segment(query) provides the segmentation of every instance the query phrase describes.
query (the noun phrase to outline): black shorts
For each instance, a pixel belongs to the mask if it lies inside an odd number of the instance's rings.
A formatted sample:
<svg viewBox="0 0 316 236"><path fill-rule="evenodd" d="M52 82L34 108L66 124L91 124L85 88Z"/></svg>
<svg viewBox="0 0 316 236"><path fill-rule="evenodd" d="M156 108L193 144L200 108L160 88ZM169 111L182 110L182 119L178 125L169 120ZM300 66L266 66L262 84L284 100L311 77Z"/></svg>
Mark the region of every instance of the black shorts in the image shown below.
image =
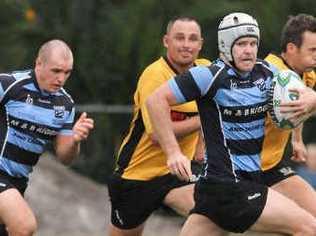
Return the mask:
<svg viewBox="0 0 316 236"><path fill-rule="evenodd" d="M265 171L263 171L262 176L263 182L269 187L285 179L295 175L297 174L293 168L291 166L287 160L286 162L283 158L276 166L272 168Z"/></svg>
<svg viewBox="0 0 316 236"><path fill-rule="evenodd" d="M190 183L179 180L177 177L170 174L147 181L130 180L121 178L118 174L113 174L109 181L108 186L111 204L111 220L112 224L121 229L131 229L136 227L145 222L147 218L151 215L153 211L163 205L163 201L165 197L172 189L190 184Z"/></svg>
<svg viewBox="0 0 316 236"><path fill-rule="evenodd" d="M21 194L23 196L26 189L27 188L28 178L23 177L21 178L13 177L3 171L0 170L0 193L7 190L11 188L16 188Z"/></svg>
<svg viewBox="0 0 316 236"><path fill-rule="evenodd" d="M243 180L236 182L232 180L226 181L224 180L200 179L195 187L194 200L195 198L195 206L191 213L195 213L203 215L207 217L223 229L230 232L241 233L249 229L257 220L261 214L265 206L267 198L268 188L264 185L257 183L253 181Z"/></svg>

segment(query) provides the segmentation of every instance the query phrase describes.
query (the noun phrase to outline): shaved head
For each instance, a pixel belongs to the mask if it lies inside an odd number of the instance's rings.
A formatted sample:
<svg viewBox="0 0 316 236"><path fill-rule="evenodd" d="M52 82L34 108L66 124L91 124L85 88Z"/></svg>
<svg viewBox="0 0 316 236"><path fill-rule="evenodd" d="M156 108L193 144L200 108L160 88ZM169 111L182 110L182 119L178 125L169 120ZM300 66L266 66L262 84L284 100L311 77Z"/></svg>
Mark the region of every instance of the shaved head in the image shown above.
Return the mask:
<svg viewBox="0 0 316 236"><path fill-rule="evenodd" d="M47 42L42 45L39 50L35 65L35 70L36 78L40 88L48 92L56 92L63 87L66 81L69 77L73 68L73 56L71 50L68 45L64 42L60 40L55 39Z"/></svg>
<svg viewBox="0 0 316 236"><path fill-rule="evenodd" d="M62 40L54 39L55 40L51 40L45 43L40 47L37 58L39 60L43 63L45 63L51 59L52 55L56 55L57 54L64 59L73 61L73 57L72 52L68 45L63 41Z"/></svg>

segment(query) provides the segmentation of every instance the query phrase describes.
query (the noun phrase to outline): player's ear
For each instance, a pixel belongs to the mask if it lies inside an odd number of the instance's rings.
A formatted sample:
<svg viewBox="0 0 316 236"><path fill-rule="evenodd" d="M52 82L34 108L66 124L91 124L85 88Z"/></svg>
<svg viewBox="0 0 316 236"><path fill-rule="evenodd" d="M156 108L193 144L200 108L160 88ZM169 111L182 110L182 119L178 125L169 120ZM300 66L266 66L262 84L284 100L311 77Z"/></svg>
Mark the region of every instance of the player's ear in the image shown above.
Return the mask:
<svg viewBox="0 0 316 236"><path fill-rule="evenodd" d="M297 48L297 46L293 43L291 42L287 44L286 48L286 52L291 53L292 53L296 52Z"/></svg>
<svg viewBox="0 0 316 236"><path fill-rule="evenodd" d="M42 60L38 57L37 56L35 63L36 66L40 66L42 64Z"/></svg>
<svg viewBox="0 0 316 236"><path fill-rule="evenodd" d="M163 37L162 42L163 40L163 44L165 48L168 48L168 36L166 33Z"/></svg>

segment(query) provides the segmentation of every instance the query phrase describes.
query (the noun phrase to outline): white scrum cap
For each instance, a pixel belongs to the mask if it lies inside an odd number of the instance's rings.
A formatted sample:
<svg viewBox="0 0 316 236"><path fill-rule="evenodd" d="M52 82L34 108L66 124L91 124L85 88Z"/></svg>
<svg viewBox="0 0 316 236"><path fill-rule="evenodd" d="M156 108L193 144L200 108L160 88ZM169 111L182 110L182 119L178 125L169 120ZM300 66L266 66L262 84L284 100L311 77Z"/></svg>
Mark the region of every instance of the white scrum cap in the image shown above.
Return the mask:
<svg viewBox="0 0 316 236"><path fill-rule="evenodd" d="M258 45L260 38L260 32L257 21L251 16L247 14L243 13L235 12L237 13L232 13L224 17L220 23L218 29L218 44L219 50L225 57L229 61L233 61L232 52L232 48L234 44L239 38L244 37L256 37L258 40Z"/></svg>

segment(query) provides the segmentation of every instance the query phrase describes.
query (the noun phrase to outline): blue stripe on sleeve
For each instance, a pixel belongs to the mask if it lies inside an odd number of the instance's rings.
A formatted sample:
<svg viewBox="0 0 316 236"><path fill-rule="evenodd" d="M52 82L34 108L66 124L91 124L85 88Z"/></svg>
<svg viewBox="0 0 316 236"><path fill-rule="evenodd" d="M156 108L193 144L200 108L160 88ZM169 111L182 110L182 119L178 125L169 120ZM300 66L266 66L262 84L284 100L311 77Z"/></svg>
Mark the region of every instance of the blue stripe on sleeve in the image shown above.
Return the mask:
<svg viewBox="0 0 316 236"><path fill-rule="evenodd" d="M192 76L199 88L201 92L201 95L204 96L207 92L212 84L214 80L213 81L213 76L211 72L207 67L203 66L198 66L194 67L189 70Z"/></svg>
<svg viewBox="0 0 316 236"><path fill-rule="evenodd" d="M65 129L63 129L59 131L58 134L63 135L70 136L68 135L73 135L73 130Z"/></svg>
<svg viewBox="0 0 316 236"><path fill-rule="evenodd" d="M174 95L176 99L177 103L182 103L186 102L186 100L179 88L175 80L176 79L172 79L168 81L168 84Z"/></svg>

